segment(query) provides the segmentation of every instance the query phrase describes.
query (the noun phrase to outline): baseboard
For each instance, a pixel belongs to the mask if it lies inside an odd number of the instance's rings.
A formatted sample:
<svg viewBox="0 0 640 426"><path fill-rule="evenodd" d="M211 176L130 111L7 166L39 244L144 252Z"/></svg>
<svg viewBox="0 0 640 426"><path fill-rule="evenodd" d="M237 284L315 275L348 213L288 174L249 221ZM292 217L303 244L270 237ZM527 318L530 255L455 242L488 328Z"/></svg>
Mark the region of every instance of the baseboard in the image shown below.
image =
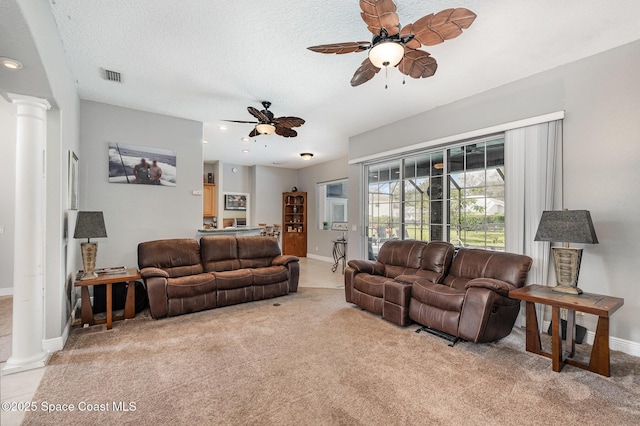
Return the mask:
<svg viewBox="0 0 640 426"><path fill-rule="evenodd" d="M0 296L12 296L13 294L13 287L8 287L10 288L0 288Z"/></svg>
<svg viewBox="0 0 640 426"><path fill-rule="evenodd" d="M334 259L330 257L322 256L309 253L307 253L307 257L313 259L330 263L335 263Z"/></svg>
<svg viewBox="0 0 640 426"><path fill-rule="evenodd" d="M609 341L610 349L622 352L631 355L636 356L640 356L640 343L627 340L615 337L610 336ZM595 336L595 331L587 330L586 338L584 343L591 345L593 344ZM543 321L543 330L547 330L550 325L550 321Z"/></svg>
<svg viewBox="0 0 640 426"><path fill-rule="evenodd" d="M72 322L72 318L70 317L65 327L61 336L51 339L43 339L43 349L50 353L56 352L62 350L66 343L67 339L69 335Z"/></svg>

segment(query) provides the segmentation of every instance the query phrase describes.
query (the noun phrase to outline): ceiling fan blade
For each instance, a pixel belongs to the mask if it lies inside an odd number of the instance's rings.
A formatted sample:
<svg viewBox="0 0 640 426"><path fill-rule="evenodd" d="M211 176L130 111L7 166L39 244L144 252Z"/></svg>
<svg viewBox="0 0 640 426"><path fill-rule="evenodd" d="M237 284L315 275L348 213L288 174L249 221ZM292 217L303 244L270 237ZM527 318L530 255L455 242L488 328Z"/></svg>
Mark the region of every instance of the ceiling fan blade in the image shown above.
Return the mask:
<svg viewBox="0 0 640 426"><path fill-rule="evenodd" d="M369 41L362 41L358 42L348 42L329 44L314 46L306 48L315 52L329 54L342 54L362 51L368 49L371 44Z"/></svg>
<svg viewBox="0 0 640 426"><path fill-rule="evenodd" d="M253 107L250 106L247 108L249 113L255 117L261 122L268 122L270 121L268 117L265 114Z"/></svg>
<svg viewBox="0 0 640 426"><path fill-rule="evenodd" d="M380 70L380 68L376 67L367 57L362 63L360 67L356 71L353 76L351 80L351 86L355 87L364 83L368 81L376 75Z"/></svg>
<svg viewBox="0 0 640 426"><path fill-rule="evenodd" d="M250 131L249 137L254 137L262 135L254 128L251 132Z"/></svg>
<svg viewBox="0 0 640 426"><path fill-rule="evenodd" d="M397 66L400 72L413 78L426 78L434 75L437 69L437 63L434 58L430 56L430 54L424 51L405 48L405 54L402 60Z"/></svg>
<svg viewBox="0 0 640 426"><path fill-rule="evenodd" d="M404 26L400 32L400 36L410 35L414 35L413 30L413 24L409 24ZM422 44L417 40L414 38L404 45L407 47L411 49L416 49L420 48Z"/></svg>
<svg viewBox="0 0 640 426"><path fill-rule="evenodd" d="M413 25L411 30L417 40L424 45L429 46L435 45L456 37L462 34L462 29L467 29L473 22L477 15L473 12L464 8L457 8L455 9L447 9L435 14L430 14L417 20Z"/></svg>
<svg viewBox="0 0 640 426"><path fill-rule="evenodd" d="M394 0L360 0L360 7L362 11L361 16L363 20L367 25L369 30L375 35L379 35L382 28L384 28L390 36L398 34L400 25L398 16L396 10L396 6Z"/></svg>
<svg viewBox="0 0 640 426"><path fill-rule="evenodd" d="M284 127L289 128L302 126L305 122L305 120L298 117L294 117L286 116L285 117L281 117L274 119L275 123L276 123L276 127Z"/></svg>
<svg viewBox="0 0 640 426"><path fill-rule="evenodd" d="M286 137L296 137L298 133L294 130L286 127L281 126L278 124L276 124L275 129L275 133L281 136Z"/></svg>
<svg viewBox="0 0 640 426"><path fill-rule="evenodd" d="M252 124L257 124L259 123L254 121L250 121L232 120L220 120L222 121L235 123Z"/></svg>

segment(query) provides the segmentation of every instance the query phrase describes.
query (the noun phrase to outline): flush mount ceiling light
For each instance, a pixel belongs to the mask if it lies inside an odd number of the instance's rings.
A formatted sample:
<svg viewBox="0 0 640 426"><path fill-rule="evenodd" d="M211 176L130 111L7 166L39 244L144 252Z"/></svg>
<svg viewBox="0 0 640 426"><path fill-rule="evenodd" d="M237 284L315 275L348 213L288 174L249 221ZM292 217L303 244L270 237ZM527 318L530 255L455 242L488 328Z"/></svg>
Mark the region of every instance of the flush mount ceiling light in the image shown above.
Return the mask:
<svg viewBox="0 0 640 426"><path fill-rule="evenodd" d="M301 153L300 156L301 156L303 160L308 161L312 159L313 155L312 153Z"/></svg>
<svg viewBox="0 0 640 426"><path fill-rule="evenodd" d="M433 167L436 169L442 169L444 168L444 164L442 163L435 163Z"/></svg>
<svg viewBox="0 0 640 426"><path fill-rule="evenodd" d="M245 154L250 152L250 150L246 149L242 150L243 154L244 152Z"/></svg>
<svg viewBox="0 0 640 426"><path fill-rule="evenodd" d="M270 135L274 133L276 129L273 125L266 123L259 123L261 124L257 124L255 128L256 130L259 134Z"/></svg>
<svg viewBox="0 0 640 426"><path fill-rule="evenodd" d="M6 57L0 57L0 64L4 67L8 69L15 70L19 70L23 68L23 64L20 62L14 59Z"/></svg>

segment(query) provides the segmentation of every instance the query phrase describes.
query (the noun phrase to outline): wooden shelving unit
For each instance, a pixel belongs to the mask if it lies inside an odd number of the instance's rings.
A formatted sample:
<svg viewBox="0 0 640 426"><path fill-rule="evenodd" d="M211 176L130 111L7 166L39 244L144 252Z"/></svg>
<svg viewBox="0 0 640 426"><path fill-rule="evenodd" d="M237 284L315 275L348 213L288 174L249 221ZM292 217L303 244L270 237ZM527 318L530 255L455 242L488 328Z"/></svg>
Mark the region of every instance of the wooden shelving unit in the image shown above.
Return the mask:
<svg viewBox="0 0 640 426"><path fill-rule="evenodd" d="M307 192L283 192L282 245L283 254L294 255L300 257L306 257L307 251Z"/></svg>

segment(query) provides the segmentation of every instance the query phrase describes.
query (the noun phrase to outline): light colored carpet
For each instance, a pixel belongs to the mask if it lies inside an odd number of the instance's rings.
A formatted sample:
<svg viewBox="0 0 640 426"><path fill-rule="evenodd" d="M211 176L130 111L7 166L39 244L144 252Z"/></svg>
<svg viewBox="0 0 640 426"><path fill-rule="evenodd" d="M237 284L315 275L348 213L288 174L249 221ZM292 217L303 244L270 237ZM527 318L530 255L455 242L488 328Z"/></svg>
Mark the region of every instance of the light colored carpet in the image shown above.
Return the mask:
<svg viewBox="0 0 640 426"><path fill-rule="evenodd" d="M11 356L12 340L12 326L13 296L1 296L0 299L0 362L5 362Z"/></svg>
<svg viewBox="0 0 640 426"><path fill-rule="evenodd" d="M519 329L500 342L489 344L460 343L452 348L435 336L414 333L416 326L400 328L345 302L342 289L301 288L297 294L155 321L145 311L132 320L116 322L110 332L102 326L73 329L65 349L53 356L34 398L35 402L108 404L109 412L27 413L24 425L132 424L141 425L188 424L335 425L446 424L560 424L569 425L638 424L640 417L640 360L619 352L612 353L612 377L608 378L568 366L560 373L552 372L550 360L524 351L524 333ZM112 402L135 403L136 411L114 412Z"/></svg>

